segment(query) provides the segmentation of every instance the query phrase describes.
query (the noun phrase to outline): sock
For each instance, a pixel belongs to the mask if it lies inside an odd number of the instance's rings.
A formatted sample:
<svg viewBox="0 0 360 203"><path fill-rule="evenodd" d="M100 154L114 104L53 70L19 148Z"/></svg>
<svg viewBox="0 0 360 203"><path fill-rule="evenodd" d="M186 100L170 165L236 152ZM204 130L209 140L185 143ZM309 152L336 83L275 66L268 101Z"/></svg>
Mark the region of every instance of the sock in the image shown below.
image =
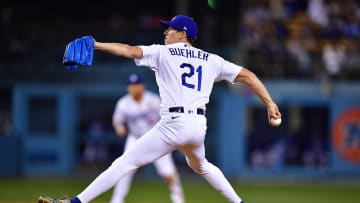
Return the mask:
<svg viewBox="0 0 360 203"><path fill-rule="evenodd" d="M74 197L76 198L71 199L71 203L81 203L81 202L78 197Z"/></svg>

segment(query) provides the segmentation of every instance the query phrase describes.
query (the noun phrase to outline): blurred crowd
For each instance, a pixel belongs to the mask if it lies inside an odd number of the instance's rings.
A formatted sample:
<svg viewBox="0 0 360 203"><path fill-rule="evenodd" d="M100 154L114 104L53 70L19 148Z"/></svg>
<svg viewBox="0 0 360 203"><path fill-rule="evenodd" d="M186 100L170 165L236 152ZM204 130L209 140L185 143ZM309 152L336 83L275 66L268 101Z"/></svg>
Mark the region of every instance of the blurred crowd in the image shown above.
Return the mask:
<svg viewBox="0 0 360 203"><path fill-rule="evenodd" d="M246 53L245 60L247 65L255 68L255 72L266 78L326 79L360 79L360 2L353 0L309 0L305 1L299 0L246 0L242 9L243 15L241 27L241 35L243 47Z"/></svg>
<svg viewBox="0 0 360 203"><path fill-rule="evenodd" d="M200 34L197 46L220 53L230 45L234 45L238 56L231 54L222 54L225 58L239 61L247 66L263 78L268 79L303 79L316 80L321 79L354 80L360 80L360 0L245 0L241 1L231 0L218 2L220 6L216 9L209 8L206 3L188 0L189 8L189 14L199 22ZM53 5L47 1L33 2L11 1L0 2L0 25L2 29L0 36L3 45L0 49L1 64L10 68L0 70L3 79L12 78L22 80L28 80L33 77L22 76L19 72L30 75L34 72L31 66L36 66L37 74L32 75L41 81L40 72L44 78L54 77L50 74L59 70L54 64L58 65L61 60L65 44L75 37L90 33L100 40L115 41L120 39L128 43L139 44L162 43L161 27L158 22L163 18L169 18L177 12L176 1L159 1L150 2L143 0L116 2L110 2L106 5L88 2L88 10L80 9L84 5L78 1L70 10L65 4ZM114 62L112 57L96 54L98 61ZM138 4L145 5L139 9ZM236 48L238 40L240 49Z"/></svg>

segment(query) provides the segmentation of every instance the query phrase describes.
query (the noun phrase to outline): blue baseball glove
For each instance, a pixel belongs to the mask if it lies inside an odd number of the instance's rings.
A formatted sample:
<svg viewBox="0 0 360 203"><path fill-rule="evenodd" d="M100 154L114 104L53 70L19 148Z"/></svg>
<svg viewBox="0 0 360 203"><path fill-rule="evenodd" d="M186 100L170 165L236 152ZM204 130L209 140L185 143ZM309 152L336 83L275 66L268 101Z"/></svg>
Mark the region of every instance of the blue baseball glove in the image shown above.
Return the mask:
<svg viewBox="0 0 360 203"><path fill-rule="evenodd" d="M84 66L88 66L92 65L94 46L94 40L92 36L83 36L85 37L78 38L73 41L70 42L66 47L64 55L63 60L62 62L65 68L73 70L78 68L80 66L78 65Z"/></svg>

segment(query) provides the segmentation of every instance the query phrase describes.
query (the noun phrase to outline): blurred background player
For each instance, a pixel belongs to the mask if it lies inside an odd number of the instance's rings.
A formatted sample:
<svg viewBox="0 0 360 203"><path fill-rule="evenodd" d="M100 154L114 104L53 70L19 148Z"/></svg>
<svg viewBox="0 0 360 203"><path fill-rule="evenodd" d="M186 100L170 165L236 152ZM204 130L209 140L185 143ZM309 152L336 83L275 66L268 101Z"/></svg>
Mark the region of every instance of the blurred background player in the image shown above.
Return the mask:
<svg viewBox="0 0 360 203"><path fill-rule="evenodd" d="M120 98L117 103L113 116L113 125L117 135L122 137L128 134L125 146L125 150L135 143L137 139L143 135L155 125L160 118L159 114L160 108L160 100L159 96L146 90L142 76L135 74L131 74L129 77L127 82L128 86L128 94ZM158 174L167 182L170 192L170 197L173 203L184 203L182 186L175 166L170 153L153 162ZM110 203L123 203L125 198L128 193L132 181L133 175L137 172L136 169L120 180L114 188L114 191Z"/></svg>

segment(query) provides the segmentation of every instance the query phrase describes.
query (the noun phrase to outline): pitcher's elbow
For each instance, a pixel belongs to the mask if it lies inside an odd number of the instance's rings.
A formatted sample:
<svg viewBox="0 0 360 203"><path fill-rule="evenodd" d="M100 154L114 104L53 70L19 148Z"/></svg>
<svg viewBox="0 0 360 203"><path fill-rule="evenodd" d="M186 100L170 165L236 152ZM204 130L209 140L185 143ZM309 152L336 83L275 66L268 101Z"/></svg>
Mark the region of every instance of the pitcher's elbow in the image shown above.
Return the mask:
<svg viewBox="0 0 360 203"><path fill-rule="evenodd" d="M137 58L137 59L142 57L142 49L140 47L136 46L129 46L129 57L132 58Z"/></svg>
<svg viewBox="0 0 360 203"><path fill-rule="evenodd" d="M254 80L255 81L257 78L257 77L252 71L248 70L247 69L245 74L243 74L242 78L242 82L248 85L252 84Z"/></svg>

